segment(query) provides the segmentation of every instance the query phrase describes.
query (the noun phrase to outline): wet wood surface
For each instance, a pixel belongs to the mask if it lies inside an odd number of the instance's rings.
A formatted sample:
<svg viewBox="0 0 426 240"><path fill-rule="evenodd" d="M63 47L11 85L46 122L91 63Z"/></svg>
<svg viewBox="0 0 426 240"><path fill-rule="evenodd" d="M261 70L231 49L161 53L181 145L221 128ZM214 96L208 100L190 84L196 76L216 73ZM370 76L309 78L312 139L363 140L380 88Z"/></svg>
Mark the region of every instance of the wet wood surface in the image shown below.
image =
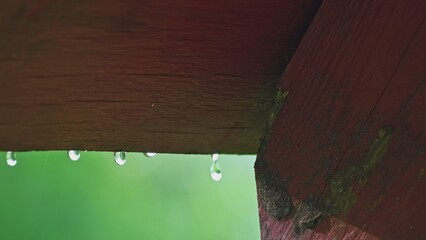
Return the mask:
<svg viewBox="0 0 426 240"><path fill-rule="evenodd" d="M101 0L78 1L70 0L58 1L48 0L26 1L7 0L0 2L0 126L0 150L53 150L70 149L148 151L179 153L256 153L265 128L265 117L276 93L276 83L310 23L319 5L319 0L274 0L267 3L260 1L208 1L186 0L179 1Z"/></svg>
<svg viewBox="0 0 426 240"><path fill-rule="evenodd" d="M262 193L278 196L275 192L283 191L291 197L294 210L278 220L270 215L276 211L271 203L261 201L260 210L262 239L426 239L426 211L423 205L426 201L426 182L424 177L426 164L426 23L426 2L397 0L387 1L349 1L325 0L282 77L281 86L286 95L281 109L273 125L268 144L258 157L256 165L257 177L270 172L275 178L274 183L257 182ZM300 205L306 201L315 201L315 210L320 212L322 217L300 220ZM310 226L314 229L307 229L302 233L296 234L298 226Z"/></svg>

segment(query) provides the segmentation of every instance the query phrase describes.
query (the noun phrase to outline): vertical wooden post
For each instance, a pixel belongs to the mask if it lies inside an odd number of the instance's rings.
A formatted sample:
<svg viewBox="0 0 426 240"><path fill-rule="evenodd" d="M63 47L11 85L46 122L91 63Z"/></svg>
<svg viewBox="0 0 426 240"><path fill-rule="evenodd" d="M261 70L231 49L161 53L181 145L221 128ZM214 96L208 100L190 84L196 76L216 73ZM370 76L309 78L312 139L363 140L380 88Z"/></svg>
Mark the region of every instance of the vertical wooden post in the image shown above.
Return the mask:
<svg viewBox="0 0 426 240"><path fill-rule="evenodd" d="M426 13L426 1L387 0L375 1L349 1L325 0L284 74L280 86L286 97L274 123L268 143L258 157L256 168L260 208L262 239L426 239L425 219L426 183L424 176L426 164L426 81Z"/></svg>

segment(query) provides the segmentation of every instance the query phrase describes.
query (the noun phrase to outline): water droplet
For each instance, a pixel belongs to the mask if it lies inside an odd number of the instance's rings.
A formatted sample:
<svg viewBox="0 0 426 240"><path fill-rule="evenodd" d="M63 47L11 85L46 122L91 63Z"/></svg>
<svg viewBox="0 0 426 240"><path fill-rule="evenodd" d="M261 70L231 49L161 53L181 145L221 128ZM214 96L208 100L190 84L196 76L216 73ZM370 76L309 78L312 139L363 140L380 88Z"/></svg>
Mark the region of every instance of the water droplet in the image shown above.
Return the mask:
<svg viewBox="0 0 426 240"><path fill-rule="evenodd" d="M79 160L80 156L80 151L78 150L70 150L68 151L68 155L70 159L70 160L75 161Z"/></svg>
<svg viewBox="0 0 426 240"><path fill-rule="evenodd" d="M115 152L114 156L115 160L116 163L121 166L122 164L123 166L126 162L126 153L123 151L119 152Z"/></svg>
<svg viewBox="0 0 426 240"><path fill-rule="evenodd" d="M211 155L211 157L213 161L217 161L219 156L219 154L217 153L215 153Z"/></svg>
<svg viewBox="0 0 426 240"><path fill-rule="evenodd" d="M210 169L211 178L215 181L220 181L222 177L222 175L219 165L216 158L216 160L213 161Z"/></svg>
<svg viewBox="0 0 426 240"><path fill-rule="evenodd" d="M12 166L12 167L16 165L17 163L16 156L15 158L15 153L12 151L8 151L6 154L6 159L7 165Z"/></svg>
<svg viewBox="0 0 426 240"><path fill-rule="evenodd" d="M143 154L146 156L149 157L153 157L158 153L152 152L147 152Z"/></svg>

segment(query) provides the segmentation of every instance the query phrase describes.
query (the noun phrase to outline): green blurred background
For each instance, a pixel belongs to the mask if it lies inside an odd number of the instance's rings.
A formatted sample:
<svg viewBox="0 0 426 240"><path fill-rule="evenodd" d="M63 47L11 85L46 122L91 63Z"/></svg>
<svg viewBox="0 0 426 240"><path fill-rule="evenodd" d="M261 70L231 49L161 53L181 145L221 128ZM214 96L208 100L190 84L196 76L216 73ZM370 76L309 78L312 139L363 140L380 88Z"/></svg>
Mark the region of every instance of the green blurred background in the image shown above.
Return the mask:
<svg viewBox="0 0 426 240"><path fill-rule="evenodd" d="M158 154L154 157L149 158L140 153L128 153L126 165L118 166L113 159L113 153L99 152L82 152L79 160L74 162L68 159L66 151L15 153L19 163L14 167L6 166L5 152L0 152L3 161L0 161L0 239L8 240L21 239L73 239L107 240L112 239L145 239L166 240L170 239L201 240L217 239L226 240L260 240L256 193L253 168L255 156L219 155L219 161L223 176L221 181L215 183L210 177L211 159L209 155L184 155Z"/></svg>

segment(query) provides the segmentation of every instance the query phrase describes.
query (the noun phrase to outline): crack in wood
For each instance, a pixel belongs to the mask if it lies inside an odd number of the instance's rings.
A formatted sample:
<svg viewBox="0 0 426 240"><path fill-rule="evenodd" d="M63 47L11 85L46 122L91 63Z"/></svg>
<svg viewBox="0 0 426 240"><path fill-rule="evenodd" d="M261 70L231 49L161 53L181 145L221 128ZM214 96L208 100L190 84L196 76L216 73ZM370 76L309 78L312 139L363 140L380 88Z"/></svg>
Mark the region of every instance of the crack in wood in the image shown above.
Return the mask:
<svg viewBox="0 0 426 240"><path fill-rule="evenodd" d="M374 140L364 160L358 164L335 173L330 181L329 186L331 190L331 196L326 201L327 208L330 214L346 214L356 201L356 196L353 190L354 185L358 184L360 185L364 185L371 173L376 167L386 152L390 142L394 128L392 127L385 127L379 130L377 139Z"/></svg>

